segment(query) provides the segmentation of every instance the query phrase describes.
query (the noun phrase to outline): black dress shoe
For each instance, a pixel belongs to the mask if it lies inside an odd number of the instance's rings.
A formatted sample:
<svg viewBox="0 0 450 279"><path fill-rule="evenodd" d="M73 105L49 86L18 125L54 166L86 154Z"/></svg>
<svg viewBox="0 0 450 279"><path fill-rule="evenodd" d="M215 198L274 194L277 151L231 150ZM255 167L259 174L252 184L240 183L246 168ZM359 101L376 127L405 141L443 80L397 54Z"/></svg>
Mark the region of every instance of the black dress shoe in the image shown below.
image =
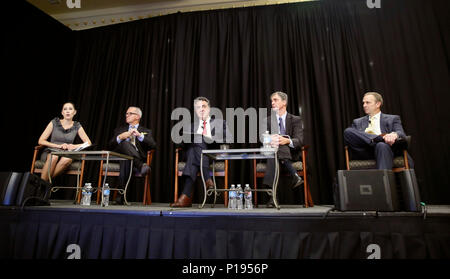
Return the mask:
<svg viewBox="0 0 450 279"><path fill-rule="evenodd" d="M275 206L272 196L269 201L266 203L266 207L269 208L274 208Z"/></svg>
<svg viewBox="0 0 450 279"><path fill-rule="evenodd" d="M213 179L209 179L205 181L207 188L207 190L214 189L214 184L212 180Z"/></svg>
<svg viewBox="0 0 450 279"><path fill-rule="evenodd" d="M304 182L302 178L303 177L301 177L297 174L295 174L294 177L294 181L292 185L292 189L295 189L302 185Z"/></svg>
<svg viewBox="0 0 450 279"><path fill-rule="evenodd" d="M146 164L144 163L141 168L140 170L140 174L141 176L145 176L150 170L150 167Z"/></svg>
<svg viewBox="0 0 450 279"><path fill-rule="evenodd" d="M116 198L114 202L114 205L123 205L125 204L123 195L121 195L119 194Z"/></svg>

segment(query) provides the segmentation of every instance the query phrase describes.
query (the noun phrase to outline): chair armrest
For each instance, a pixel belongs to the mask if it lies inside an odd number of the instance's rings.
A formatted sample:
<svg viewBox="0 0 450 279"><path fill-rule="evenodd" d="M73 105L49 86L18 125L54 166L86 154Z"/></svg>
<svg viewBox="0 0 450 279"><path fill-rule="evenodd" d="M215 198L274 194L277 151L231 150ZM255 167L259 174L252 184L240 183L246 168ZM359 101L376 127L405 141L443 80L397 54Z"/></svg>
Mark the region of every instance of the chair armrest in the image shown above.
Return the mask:
<svg viewBox="0 0 450 279"><path fill-rule="evenodd" d="M153 158L154 152L155 154L155 149L151 149L147 151L147 160L146 162L148 166L151 166Z"/></svg>
<svg viewBox="0 0 450 279"><path fill-rule="evenodd" d="M403 150L408 150L410 146L411 142L411 136L406 136L405 138L401 138L397 139L395 143L394 144L398 147L396 148L401 148Z"/></svg>
<svg viewBox="0 0 450 279"><path fill-rule="evenodd" d="M33 173L35 169L35 164L39 150L40 150L46 146L43 145L38 145L34 147L34 149L32 163L30 172Z"/></svg>

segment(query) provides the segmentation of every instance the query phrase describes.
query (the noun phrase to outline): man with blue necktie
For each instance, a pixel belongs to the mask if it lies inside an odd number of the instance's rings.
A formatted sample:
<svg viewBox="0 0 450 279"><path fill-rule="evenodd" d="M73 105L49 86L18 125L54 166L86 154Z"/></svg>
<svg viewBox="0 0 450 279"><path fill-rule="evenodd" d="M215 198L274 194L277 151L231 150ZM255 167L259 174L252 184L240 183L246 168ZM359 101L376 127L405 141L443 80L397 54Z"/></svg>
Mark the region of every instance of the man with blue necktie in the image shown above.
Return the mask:
<svg viewBox="0 0 450 279"><path fill-rule="evenodd" d="M151 130L140 125L140 121L142 116L142 112L140 108L132 106L128 108L128 109L125 115L127 124L115 129L113 138L110 140L109 145L110 149L119 153L131 156L133 157L133 167L138 174L145 175L150 171L150 167L145 163L147 151L156 147L156 144L152 136ZM121 186L124 186L129 176L130 168L130 161L120 161L120 173L119 178ZM117 203L123 204L123 196L121 194Z"/></svg>
<svg viewBox="0 0 450 279"><path fill-rule="evenodd" d="M303 145L303 131L300 117L291 114L287 112L288 94L278 91L270 95L272 109L276 114L277 126L272 128L268 120L268 125L272 140L271 143L274 146L278 146L277 156L279 160L281 168L287 171L292 178L292 188L295 189L303 184L303 180L292 165L293 161L298 161L301 157L301 148ZM263 184L270 189L273 182L275 169L275 163L273 159L268 159L266 165L266 170L263 182ZM272 198L267 204L267 207L274 207Z"/></svg>
<svg viewBox="0 0 450 279"><path fill-rule="evenodd" d="M393 166L393 161L394 155L401 152L401 148L398 148L400 143L404 142L406 136L402 126L400 116L396 115L385 114L380 111L383 104L383 98L379 93L373 92L366 92L363 98L363 106L364 112L368 115L353 120L352 126L348 128L344 131L344 142L350 149L352 159L358 159L362 160L375 159L377 169L386 169L391 170ZM410 168L414 168L412 158L408 155L408 160Z"/></svg>

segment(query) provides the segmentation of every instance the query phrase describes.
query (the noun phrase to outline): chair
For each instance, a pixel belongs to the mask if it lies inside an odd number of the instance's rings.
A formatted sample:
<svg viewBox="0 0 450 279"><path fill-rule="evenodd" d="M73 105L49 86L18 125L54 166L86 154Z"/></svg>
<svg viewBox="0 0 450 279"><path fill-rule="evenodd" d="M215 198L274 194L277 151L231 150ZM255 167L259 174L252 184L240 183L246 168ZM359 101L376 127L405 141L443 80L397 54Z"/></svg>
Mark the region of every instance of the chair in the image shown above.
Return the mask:
<svg viewBox="0 0 450 279"><path fill-rule="evenodd" d="M178 160L180 160L180 153L182 152L182 148L176 148L175 161L175 173L174 198L174 202L177 202L178 198L178 177L182 175L186 163ZM224 189L228 189L228 159L223 161L216 161L214 164L215 171L213 175L217 177L224 177ZM224 204L226 208L228 204L227 192L224 192ZM213 165L210 163L210 169L212 169ZM200 176L200 173L197 175Z"/></svg>
<svg viewBox="0 0 450 279"><path fill-rule="evenodd" d="M304 182L304 195L305 207L310 207L314 206L314 205L310 191L307 176L307 164L306 164L308 145L301 147L302 155L302 160L292 163L293 167L297 170L297 174L303 178ZM257 188L257 178L263 178L265 175L266 167L266 163L262 162L257 163L255 158L253 161L253 171L254 183L255 191ZM257 205L257 195L255 195L255 205Z"/></svg>
<svg viewBox="0 0 450 279"><path fill-rule="evenodd" d="M376 169L376 160L372 159L373 160L350 160L349 152L349 148L346 144L345 149L346 169L349 170ZM411 141L411 136L406 136L405 143L402 147L403 148L402 152L402 156L394 157L393 162L393 167L392 171L399 172L404 170L409 169L409 165L407 153L407 150L410 145Z"/></svg>
<svg viewBox="0 0 450 279"><path fill-rule="evenodd" d="M143 205L151 205L150 183L150 179L151 171L145 175L144 190ZM118 177L120 174L120 163L108 163L108 171L107 176ZM98 189L102 188L102 180L105 174L106 166L103 161L100 162L100 166L98 182ZM147 152L147 156L146 163L150 168L155 150L153 149L148 151ZM101 196L101 191L97 191L97 204L101 203L100 202ZM139 174L134 174L135 177L143 177ZM113 199L117 196L117 191L115 191Z"/></svg>
<svg viewBox="0 0 450 279"><path fill-rule="evenodd" d="M31 168L31 173L41 173L46 161L47 157L47 153L41 153L39 158L38 156L40 151L46 146L40 145L34 147L33 158ZM65 174L74 175L79 175L80 178L77 186L81 188L82 186L84 171L85 163L85 159L80 161L73 161L70 166L66 169ZM76 199L78 204L80 203L81 197L81 191L78 190Z"/></svg>

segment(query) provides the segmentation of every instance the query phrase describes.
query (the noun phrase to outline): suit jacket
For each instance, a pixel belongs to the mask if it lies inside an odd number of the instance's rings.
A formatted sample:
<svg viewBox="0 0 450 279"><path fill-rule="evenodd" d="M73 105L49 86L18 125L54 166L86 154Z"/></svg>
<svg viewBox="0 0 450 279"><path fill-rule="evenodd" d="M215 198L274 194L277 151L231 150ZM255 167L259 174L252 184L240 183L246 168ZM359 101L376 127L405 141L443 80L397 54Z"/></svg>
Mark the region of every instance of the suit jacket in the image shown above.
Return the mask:
<svg viewBox="0 0 450 279"><path fill-rule="evenodd" d="M229 130L225 120L219 119L211 118L210 122L211 130L211 139L202 136L201 143L194 143L194 137L191 138L191 142L203 149L216 149L220 148L220 145L229 142L231 142L232 138L232 134ZM190 131L192 134L196 133L199 126L199 121L191 123Z"/></svg>
<svg viewBox="0 0 450 279"><path fill-rule="evenodd" d="M286 134L289 135L292 141L294 148L289 147L289 145L285 145L279 146L277 155L279 159L288 159L294 161L300 160L301 156L301 148L303 145L303 132L301 118L292 114L287 113L285 124ZM279 134L279 128L278 123L272 131L271 127L269 120L267 123L268 127L268 131L272 134Z"/></svg>
<svg viewBox="0 0 450 279"><path fill-rule="evenodd" d="M229 131L225 121L221 119L213 119L213 117L210 121L211 129L211 141L206 141L204 136L200 136L199 141L197 144L192 137L191 139L191 143L183 143L182 145L185 150L186 162L185 167L183 171L183 175L189 175L193 181L196 178L198 169L196 166L200 166L200 162L202 153L202 150L209 149L219 149L221 144L223 144L227 142L231 142L231 134ZM192 134L196 133L199 123L195 122L191 124L190 131ZM210 165L208 156L203 156L203 166L208 169ZM205 179L211 178L208 171L205 175Z"/></svg>
<svg viewBox="0 0 450 279"><path fill-rule="evenodd" d="M156 143L153 139L151 130L139 124L138 130L140 133L145 132L144 138L142 142L137 139L136 140L136 146L142 158L145 158L146 156L147 151L151 149L156 148ZM129 125L124 125L120 127L119 127L114 130L114 135L112 139L111 139L109 143L109 147L112 151L113 150L118 146L117 140L117 136L122 133L128 131L129 127Z"/></svg>
<svg viewBox="0 0 450 279"><path fill-rule="evenodd" d="M400 116L381 113L380 116L380 127L381 133L387 133L396 132L401 139L407 138L406 137L404 130L402 126ZM369 115L359 118L353 120L352 127L360 131L365 131L369 124ZM373 137L377 137L374 134Z"/></svg>

